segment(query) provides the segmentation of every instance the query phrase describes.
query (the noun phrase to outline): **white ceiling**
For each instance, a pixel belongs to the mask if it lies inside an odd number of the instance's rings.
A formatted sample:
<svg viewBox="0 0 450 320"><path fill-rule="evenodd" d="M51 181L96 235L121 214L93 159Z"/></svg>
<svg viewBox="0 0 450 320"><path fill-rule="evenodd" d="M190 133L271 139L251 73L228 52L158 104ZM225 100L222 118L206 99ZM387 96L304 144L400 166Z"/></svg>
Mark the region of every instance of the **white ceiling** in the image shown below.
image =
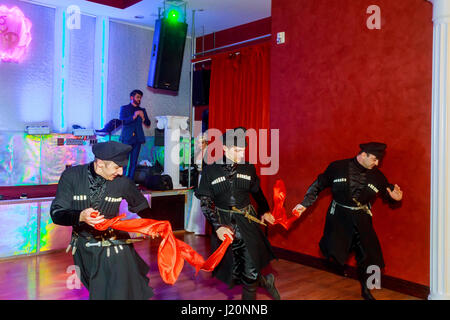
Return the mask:
<svg viewBox="0 0 450 320"><path fill-rule="evenodd" d="M196 36L207 34L254 21L271 16L271 0L186 0L186 9L187 22L189 26L189 35L191 35L192 15L195 9L195 30ZM80 7L82 13L94 15L102 15L132 23L147 26L153 29L154 23L158 16L158 8L164 5L164 0L144 0L123 10L82 0L21 0L21 1L52 6L56 6L67 7L71 5L76 5ZM138 19L134 16L143 16L143 19Z"/></svg>

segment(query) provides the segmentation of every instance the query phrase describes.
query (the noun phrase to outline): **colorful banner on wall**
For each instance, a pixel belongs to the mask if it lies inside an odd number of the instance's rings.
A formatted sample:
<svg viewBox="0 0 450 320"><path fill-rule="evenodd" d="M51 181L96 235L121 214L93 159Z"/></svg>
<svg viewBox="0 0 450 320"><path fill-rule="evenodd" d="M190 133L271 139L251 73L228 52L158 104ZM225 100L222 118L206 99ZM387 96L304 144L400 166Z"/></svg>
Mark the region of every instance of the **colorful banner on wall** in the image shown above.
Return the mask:
<svg viewBox="0 0 450 320"><path fill-rule="evenodd" d="M69 145L65 142L63 146L58 144L58 138L65 141L72 140L78 140L76 136L68 134L30 135L25 133L9 132L2 132L0 135L0 145L4 147L0 149L0 186L35 185L57 183L61 174L68 165L76 165L88 163L94 159L89 141L83 141L79 140L80 144ZM154 165L158 161L163 167L164 163L164 146L154 146L154 137L146 137L146 143L142 146L138 161L147 160ZM192 153L190 144L188 139L182 138L180 148L180 165L183 169L187 167ZM97 137L97 142L104 142L109 140L109 137ZM119 136L112 136L110 140L119 141Z"/></svg>

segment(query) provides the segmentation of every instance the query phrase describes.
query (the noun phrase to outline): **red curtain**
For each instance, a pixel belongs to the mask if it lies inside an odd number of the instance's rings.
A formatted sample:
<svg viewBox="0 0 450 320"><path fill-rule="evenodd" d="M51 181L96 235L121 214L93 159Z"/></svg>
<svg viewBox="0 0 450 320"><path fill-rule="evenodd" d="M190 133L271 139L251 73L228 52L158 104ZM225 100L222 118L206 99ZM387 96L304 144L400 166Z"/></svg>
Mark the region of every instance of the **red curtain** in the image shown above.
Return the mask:
<svg viewBox="0 0 450 320"><path fill-rule="evenodd" d="M238 49L239 54L229 52L216 55L212 57L211 70L210 96L209 111L209 128L217 128L223 132L227 129L243 126L247 128L260 129L268 129L270 125L269 119L270 109L269 103L270 77L270 42L265 43Z"/></svg>
<svg viewBox="0 0 450 320"><path fill-rule="evenodd" d="M258 132L259 129L269 129L270 123L270 42L263 43L239 49L235 51L218 54L212 57L211 68L210 96L209 107L209 128L215 128L224 132L228 129L242 126L248 129L252 128ZM270 196L269 190L266 184L266 177L260 176L261 180L261 184L266 196ZM259 164L256 164L257 170L259 173ZM247 160L249 160L247 151Z"/></svg>

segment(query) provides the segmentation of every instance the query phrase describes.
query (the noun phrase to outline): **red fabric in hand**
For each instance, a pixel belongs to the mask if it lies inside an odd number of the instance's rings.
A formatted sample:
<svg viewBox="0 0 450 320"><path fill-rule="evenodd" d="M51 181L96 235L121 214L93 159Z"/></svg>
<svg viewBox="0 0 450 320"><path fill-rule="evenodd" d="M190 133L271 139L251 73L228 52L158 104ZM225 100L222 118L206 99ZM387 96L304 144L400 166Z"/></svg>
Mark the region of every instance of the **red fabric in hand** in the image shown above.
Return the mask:
<svg viewBox="0 0 450 320"><path fill-rule="evenodd" d="M184 242L175 238L172 231L171 225L169 221L162 221L150 219L137 219L121 220L127 216L123 214L111 219L107 219L103 222L95 225L95 229L100 230L105 230L111 228L118 230L130 232L135 232L151 236L160 235L162 240L158 249L158 256L157 258L160 274L164 282L171 284L175 283L183 267L185 259L190 264L195 267L196 271L202 270L210 272L219 264L232 240L228 237L224 240L219 248L205 261L204 258Z"/></svg>
<svg viewBox="0 0 450 320"><path fill-rule="evenodd" d="M291 227L292 223L299 217L294 211L292 216L288 218L284 207L284 203L286 196L286 188L283 180L279 179L276 182L273 188L273 194L274 206L272 214L275 219L274 224L279 224L283 226L287 231Z"/></svg>

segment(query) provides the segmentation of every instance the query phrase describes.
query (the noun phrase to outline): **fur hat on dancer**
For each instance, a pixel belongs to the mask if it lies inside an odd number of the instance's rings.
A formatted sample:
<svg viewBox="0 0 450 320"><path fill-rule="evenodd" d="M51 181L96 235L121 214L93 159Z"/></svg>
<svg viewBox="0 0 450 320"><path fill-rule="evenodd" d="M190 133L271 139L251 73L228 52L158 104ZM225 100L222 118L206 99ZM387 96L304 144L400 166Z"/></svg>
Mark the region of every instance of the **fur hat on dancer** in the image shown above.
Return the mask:
<svg viewBox="0 0 450 320"><path fill-rule="evenodd" d="M366 153L369 154L373 154L379 161L383 158L385 154L385 150L387 146L386 144L377 142L370 142L368 143L360 144L361 151Z"/></svg>
<svg viewBox="0 0 450 320"><path fill-rule="evenodd" d="M96 158L102 160L108 161L112 161L118 165L118 166L123 167L128 164L128 155L132 148L131 146L119 142L113 141L109 141L107 142L97 143L92 146L92 151Z"/></svg>

